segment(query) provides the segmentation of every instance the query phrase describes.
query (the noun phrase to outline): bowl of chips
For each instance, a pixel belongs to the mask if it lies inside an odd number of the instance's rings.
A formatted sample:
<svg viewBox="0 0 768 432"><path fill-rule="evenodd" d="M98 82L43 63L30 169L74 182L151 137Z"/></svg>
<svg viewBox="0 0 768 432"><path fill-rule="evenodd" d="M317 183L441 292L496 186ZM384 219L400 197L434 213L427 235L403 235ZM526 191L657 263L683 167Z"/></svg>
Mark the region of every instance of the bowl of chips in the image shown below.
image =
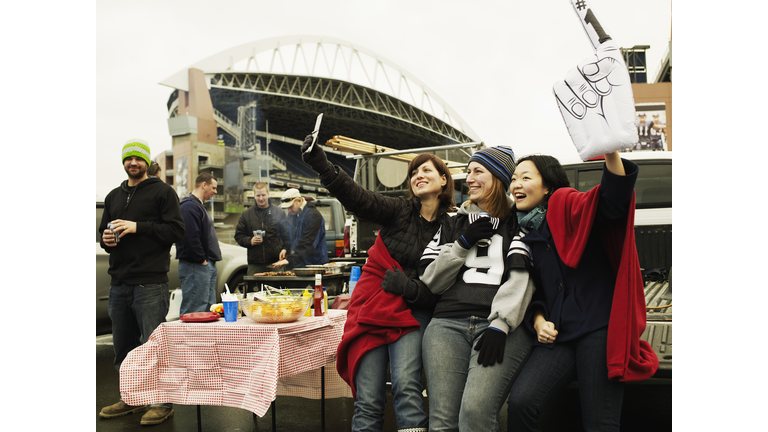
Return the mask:
<svg viewBox="0 0 768 432"><path fill-rule="evenodd" d="M273 295L275 296L257 297L251 300L241 300L240 304L245 315L252 320L259 323L284 323L296 321L305 314L311 303L312 297L308 297L287 295Z"/></svg>

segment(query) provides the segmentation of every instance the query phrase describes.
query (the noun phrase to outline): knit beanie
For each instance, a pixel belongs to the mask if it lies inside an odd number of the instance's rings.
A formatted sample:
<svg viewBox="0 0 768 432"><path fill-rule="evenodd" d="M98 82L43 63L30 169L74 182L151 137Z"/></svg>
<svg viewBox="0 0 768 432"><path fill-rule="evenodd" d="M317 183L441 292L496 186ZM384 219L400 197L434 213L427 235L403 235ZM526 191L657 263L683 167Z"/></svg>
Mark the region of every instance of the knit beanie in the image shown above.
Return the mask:
<svg viewBox="0 0 768 432"><path fill-rule="evenodd" d="M150 149L147 142L143 140L137 139L131 139L126 142L122 150L122 161L131 156L136 156L141 158L145 160L148 166L151 164L150 157Z"/></svg>
<svg viewBox="0 0 768 432"><path fill-rule="evenodd" d="M493 175L501 180L507 190L510 187L511 179L516 167L514 153L511 147L505 146L497 146L483 149L476 152L471 156L468 163L474 161L486 167Z"/></svg>

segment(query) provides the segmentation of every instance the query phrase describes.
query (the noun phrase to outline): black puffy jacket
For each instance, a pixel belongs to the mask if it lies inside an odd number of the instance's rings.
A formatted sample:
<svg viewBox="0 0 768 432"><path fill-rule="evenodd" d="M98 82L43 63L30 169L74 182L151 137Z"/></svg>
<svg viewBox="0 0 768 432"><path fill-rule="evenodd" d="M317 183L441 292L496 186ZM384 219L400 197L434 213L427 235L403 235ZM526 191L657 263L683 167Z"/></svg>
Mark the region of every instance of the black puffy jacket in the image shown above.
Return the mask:
<svg viewBox="0 0 768 432"><path fill-rule="evenodd" d="M345 208L360 218L382 225L379 235L391 256L400 264L408 278L419 280L419 263L425 247L448 217L446 204L441 205L438 215L434 221L427 221L420 216L421 202L417 197L410 199L402 197L389 197L364 189L339 167L335 167L335 172L325 178L321 177L321 181L331 194L339 200ZM413 308L433 308L440 296L431 293L420 281L417 298L404 298Z"/></svg>

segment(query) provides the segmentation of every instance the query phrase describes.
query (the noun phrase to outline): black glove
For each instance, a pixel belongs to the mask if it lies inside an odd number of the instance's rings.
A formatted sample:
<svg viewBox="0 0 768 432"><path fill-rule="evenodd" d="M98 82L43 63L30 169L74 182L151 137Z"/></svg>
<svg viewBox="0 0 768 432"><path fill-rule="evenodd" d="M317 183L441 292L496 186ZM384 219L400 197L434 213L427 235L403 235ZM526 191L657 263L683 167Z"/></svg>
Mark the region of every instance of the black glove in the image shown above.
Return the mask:
<svg viewBox="0 0 768 432"><path fill-rule="evenodd" d="M328 161L324 151L319 143L315 143L312 151L307 153L306 150L312 145L313 139L312 133L305 138L301 147L302 160L313 168L312 169L322 177L328 176L328 174L334 171L333 165Z"/></svg>
<svg viewBox="0 0 768 432"><path fill-rule="evenodd" d="M493 225L489 217L481 217L469 225L469 226L462 236L458 240L459 244L465 249L469 249L481 239L490 239L493 235Z"/></svg>
<svg viewBox="0 0 768 432"><path fill-rule="evenodd" d="M505 345L507 334L495 328L489 327L481 336L474 349L480 351L478 357L477 363L481 364L485 367L490 366L497 362L503 363Z"/></svg>
<svg viewBox="0 0 768 432"><path fill-rule="evenodd" d="M402 271L393 266L391 270L387 270L381 284L382 289L386 292L402 296L407 292L411 292L418 289L417 283L411 279Z"/></svg>

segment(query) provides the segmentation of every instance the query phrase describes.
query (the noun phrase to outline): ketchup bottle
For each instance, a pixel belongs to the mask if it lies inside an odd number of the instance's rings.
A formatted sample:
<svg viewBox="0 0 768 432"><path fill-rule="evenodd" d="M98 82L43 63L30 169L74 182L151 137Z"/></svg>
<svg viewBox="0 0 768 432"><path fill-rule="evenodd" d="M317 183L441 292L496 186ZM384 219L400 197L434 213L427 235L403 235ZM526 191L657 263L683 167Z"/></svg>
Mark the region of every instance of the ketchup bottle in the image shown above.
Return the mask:
<svg viewBox="0 0 768 432"><path fill-rule="evenodd" d="M324 305L324 296L322 284L322 274L315 274L315 283L313 299L314 299L314 316L322 316L325 314Z"/></svg>

